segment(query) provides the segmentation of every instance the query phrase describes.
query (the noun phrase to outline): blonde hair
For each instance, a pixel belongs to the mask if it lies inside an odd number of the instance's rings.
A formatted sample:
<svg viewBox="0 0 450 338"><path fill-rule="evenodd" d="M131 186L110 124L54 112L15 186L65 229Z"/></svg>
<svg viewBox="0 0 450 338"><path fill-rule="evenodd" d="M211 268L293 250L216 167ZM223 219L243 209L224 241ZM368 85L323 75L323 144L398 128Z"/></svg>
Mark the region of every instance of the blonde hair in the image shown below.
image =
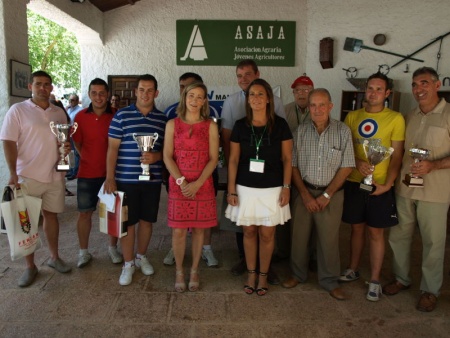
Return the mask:
<svg viewBox="0 0 450 338"><path fill-rule="evenodd" d="M196 88L200 88L203 89L204 93L205 103L204 103L200 112L200 119L205 120L209 119L209 105L207 95L207 88L203 83L199 82L195 82L190 84L183 90L179 104L177 108L177 114L179 118L185 119L186 113L186 99L187 93L191 90Z"/></svg>

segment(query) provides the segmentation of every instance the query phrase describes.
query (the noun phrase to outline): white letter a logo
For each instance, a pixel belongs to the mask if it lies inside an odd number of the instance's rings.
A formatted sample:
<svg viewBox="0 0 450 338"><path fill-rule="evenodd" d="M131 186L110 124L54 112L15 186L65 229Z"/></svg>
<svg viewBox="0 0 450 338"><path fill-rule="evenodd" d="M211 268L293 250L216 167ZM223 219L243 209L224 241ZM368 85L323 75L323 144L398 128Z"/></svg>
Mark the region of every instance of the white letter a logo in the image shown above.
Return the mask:
<svg viewBox="0 0 450 338"><path fill-rule="evenodd" d="M181 61L185 61L188 57L196 61L201 61L208 58L207 57L207 56L203 41L198 25L194 25L186 51L184 56L180 58Z"/></svg>

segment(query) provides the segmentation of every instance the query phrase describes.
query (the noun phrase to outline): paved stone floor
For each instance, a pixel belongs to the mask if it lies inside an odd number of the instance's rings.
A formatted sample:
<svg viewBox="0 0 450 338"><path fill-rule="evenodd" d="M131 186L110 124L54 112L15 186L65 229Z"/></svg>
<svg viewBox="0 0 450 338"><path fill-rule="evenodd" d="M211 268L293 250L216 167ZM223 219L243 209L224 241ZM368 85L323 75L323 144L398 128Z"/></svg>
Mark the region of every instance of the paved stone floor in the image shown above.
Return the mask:
<svg viewBox="0 0 450 338"><path fill-rule="evenodd" d="M66 197L66 212L60 216L60 256L74 267L70 274L59 274L45 265L49 255L45 244L36 254L39 274L34 284L26 289L17 288L17 280L23 270L23 261L11 262L6 234L0 235L0 337L289 337L448 337L450 330L450 283L449 244L446 251L445 278L437 309L431 313L421 313L414 308L419 294L421 248L420 237L415 238L412 273L414 282L411 289L393 297L383 296L379 302L370 302L365 299L366 286L365 281L369 277L367 249L363 259L360 280L342 286L352 298L346 301L336 301L317 285L317 274L311 274L308 282L290 290L274 285L265 297L245 294L242 289L245 277L232 277L230 269L237 259L234 234L215 229L213 233L213 249L221 265L217 268L209 268L201 262L201 289L197 292L179 294L173 291L174 267L166 267L161 263L170 246L170 231L166 225L166 196L164 192L160 208L159 222L155 224L148 256L155 269L155 275L147 277L137 270L131 285L123 287L118 284L121 267L111 263L107 254L107 237L99 232L96 219L91 236L90 248L95 260L83 269L76 268L78 245L76 230L76 197ZM349 225L341 226L341 259L343 268L348 260ZM390 268L391 254L388 248L381 281L385 283L391 279ZM282 278L288 277L288 264L284 262L273 265ZM69 190L76 191L76 180L68 183Z"/></svg>

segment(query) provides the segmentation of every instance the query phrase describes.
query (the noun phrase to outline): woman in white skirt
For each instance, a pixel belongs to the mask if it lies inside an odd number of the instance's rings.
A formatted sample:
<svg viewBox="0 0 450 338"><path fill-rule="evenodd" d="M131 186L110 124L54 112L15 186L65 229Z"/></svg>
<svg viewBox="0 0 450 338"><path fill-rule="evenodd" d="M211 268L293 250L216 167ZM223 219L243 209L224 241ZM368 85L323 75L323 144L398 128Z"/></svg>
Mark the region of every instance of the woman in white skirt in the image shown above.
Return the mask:
<svg viewBox="0 0 450 338"><path fill-rule="evenodd" d="M291 165L293 141L291 132L287 123L283 118L276 116L274 110L273 93L270 85L265 80L256 79L249 86L246 93L246 117L236 122L232 131L230 146L230 155L228 167L228 188L226 216L239 226L243 226L244 234L244 246L248 275L244 291L248 294L256 293L260 296L266 295L268 289L267 275L274 246L276 225L283 224L290 219L289 201L292 166ZM258 282L256 271L257 265L258 249L259 247L259 275Z"/></svg>

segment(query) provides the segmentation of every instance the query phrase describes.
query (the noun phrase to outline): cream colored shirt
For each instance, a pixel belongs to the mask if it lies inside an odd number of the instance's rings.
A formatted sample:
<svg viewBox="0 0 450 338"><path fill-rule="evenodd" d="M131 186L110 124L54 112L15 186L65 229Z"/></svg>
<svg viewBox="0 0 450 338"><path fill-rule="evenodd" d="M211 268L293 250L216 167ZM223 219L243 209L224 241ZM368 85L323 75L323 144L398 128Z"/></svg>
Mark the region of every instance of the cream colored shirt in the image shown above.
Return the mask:
<svg viewBox="0 0 450 338"><path fill-rule="evenodd" d="M413 160L409 155L409 149L414 146L430 150L429 160L441 159L450 156L450 105L443 98L439 103L432 111L427 114L423 114L418 107L405 116L406 124L405 153L403 157L401 173L396 182L396 193L401 196L415 200L442 203L450 203L450 169L442 169L433 171L423 176L424 182L424 188L410 188L401 182L409 172Z"/></svg>
<svg viewBox="0 0 450 338"><path fill-rule="evenodd" d="M306 108L306 112L304 113L301 112L300 108L297 106L295 101L292 102L284 106L284 108L286 115L286 121L287 121L290 128L291 132L295 132L299 124L307 122L311 120L309 110L309 108Z"/></svg>

